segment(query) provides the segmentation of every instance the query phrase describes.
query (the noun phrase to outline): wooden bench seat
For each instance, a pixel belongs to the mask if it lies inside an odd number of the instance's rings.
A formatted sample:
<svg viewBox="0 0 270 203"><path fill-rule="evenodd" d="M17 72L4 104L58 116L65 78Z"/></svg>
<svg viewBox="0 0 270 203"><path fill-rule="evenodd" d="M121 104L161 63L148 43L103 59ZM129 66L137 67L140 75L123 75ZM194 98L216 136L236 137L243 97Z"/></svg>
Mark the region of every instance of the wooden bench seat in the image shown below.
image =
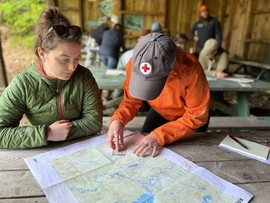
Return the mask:
<svg viewBox="0 0 270 203"><path fill-rule="evenodd" d="M210 130L227 129L248 130L259 130L270 129L270 121L261 120L256 117L221 117L217 116L215 117L211 117L210 119L209 128ZM130 130L134 130L136 131L140 130L143 125L144 121L146 117L142 116L141 117L137 116L139 117L135 117L132 121L127 124L126 128ZM110 118L112 117L103 117L103 130L107 130L109 126Z"/></svg>

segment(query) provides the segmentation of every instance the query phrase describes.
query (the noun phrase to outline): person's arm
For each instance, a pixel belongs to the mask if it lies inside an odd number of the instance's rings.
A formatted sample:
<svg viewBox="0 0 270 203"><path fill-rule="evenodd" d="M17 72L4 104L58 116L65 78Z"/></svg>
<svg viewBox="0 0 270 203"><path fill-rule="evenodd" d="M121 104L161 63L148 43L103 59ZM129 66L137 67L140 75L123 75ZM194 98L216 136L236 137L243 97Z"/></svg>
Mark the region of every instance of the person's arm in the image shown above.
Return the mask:
<svg viewBox="0 0 270 203"><path fill-rule="evenodd" d="M138 112L140 107L142 106L142 101L133 97L129 94L129 87L130 79L132 68L132 63L130 59L126 67L126 79L123 85L124 95L123 99L119 107L114 113L112 117L111 122L115 120L119 120L122 124L124 126L131 120L133 119Z"/></svg>
<svg viewBox="0 0 270 203"><path fill-rule="evenodd" d="M23 85L23 81L19 77L15 77L0 97L0 148L27 148L43 146L47 144L46 139L46 131L47 127L45 125L29 126L25 126L19 127L19 123L27 109L26 102L26 96L25 89Z"/></svg>
<svg viewBox="0 0 270 203"><path fill-rule="evenodd" d="M227 69L229 62L228 55L226 51L225 51L223 52L222 52L217 62L216 69L217 72L224 72L225 69Z"/></svg>
<svg viewBox="0 0 270 203"><path fill-rule="evenodd" d="M215 31L217 39L219 46L223 45L222 44L222 30L219 22L216 18L215 27Z"/></svg>
<svg viewBox="0 0 270 203"><path fill-rule="evenodd" d="M88 74L88 71L82 79L84 83L84 86L82 91L84 91L83 95L83 99L82 103L77 105L82 105L81 119L73 120L72 123L72 127L67 139L73 139L79 137L92 135L97 133L101 131L102 125L102 116L103 107L100 92L98 88L97 84L94 78L90 72Z"/></svg>
<svg viewBox="0 0 270 203"><path fill-rule="evenodd" d="M188 84L186 84L186 95L184 99L185 101L185 112L183 116L175 121L169 122L157 128L150 133L156 136L158 143L162 146L173 142L179 139L196 131L207 122L209 114L210 102L210 92L207 80L203 71L199 64L192 73L188 80Z"/></svg>
<svg viewBox="0 0 270 203"><path fill-rule="evenodd" d="M125 125L131 120L132 120L139 110L139 109L142 105L142 101L138 99L133 98L129 93L129 86L132 67L131 69L132 64L130 59L126 67L126 79L123 85L124 95L123 99L118 109L115 111L113 117L112 115L110 126L108 132L108 136L107 141L109 146L113 149L117 150L117 151L121 150L120 144L124 146L124 141L123 134Z"/></svg>
<svg viewBox="0 0 270 203"><path fill-rule="evenodd" d="M211 77L215 77L217 72L214 70L208 70L209 59L207 57L204 53L205 52L201 51L199 57L199 61L204 71L206 76Z"/></svg>
<svg viewBox="0 0 270 203"><path fill-rule="evenodd" d="M197 23L195 23L192 27L190 31L190 35L193 40L194 38L196 29L198 29L196 27Z"/></svg>

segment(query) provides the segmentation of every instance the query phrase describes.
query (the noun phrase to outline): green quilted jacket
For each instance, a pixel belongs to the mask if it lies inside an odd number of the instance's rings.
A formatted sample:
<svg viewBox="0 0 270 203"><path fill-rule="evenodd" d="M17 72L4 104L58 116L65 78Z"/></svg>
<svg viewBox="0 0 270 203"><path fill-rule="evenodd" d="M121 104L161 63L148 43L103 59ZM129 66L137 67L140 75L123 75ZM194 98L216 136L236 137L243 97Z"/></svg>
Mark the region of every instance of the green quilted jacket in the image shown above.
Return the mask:
<svg viewBox="0 0 270 203"><path fill-rule="evenodd" d="M73 125L67 139L73 139L79 137L92 135L100 132L102 125L102 110L103 108L100 93L94 78L89 70L79 65L70 79L66 81L54 79L50 79L42 75L38 69L36 63L33 63L29 69L15 77L0 97L0 148L26 148L37 147L47 145L45 136L47 126L58 120L64 119L71 121ZM24 113L32 125L19 127L19 123L22 117Z"/></svg>

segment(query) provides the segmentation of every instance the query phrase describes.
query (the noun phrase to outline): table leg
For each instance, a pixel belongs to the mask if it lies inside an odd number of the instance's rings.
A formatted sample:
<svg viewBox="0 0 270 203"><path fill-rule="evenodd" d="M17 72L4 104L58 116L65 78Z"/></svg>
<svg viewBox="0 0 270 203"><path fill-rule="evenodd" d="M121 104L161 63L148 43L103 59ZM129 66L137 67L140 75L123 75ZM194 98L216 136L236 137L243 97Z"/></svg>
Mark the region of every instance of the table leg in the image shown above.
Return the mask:
<svg viewBox="0 0 270 203"><path fill-rule="evenodd" d="M252 94L249 92L237 92L237 104L231 106L231 107L230 111L233 116L237 116L246 117L250 116L249 98L249 96Z"/></svg>

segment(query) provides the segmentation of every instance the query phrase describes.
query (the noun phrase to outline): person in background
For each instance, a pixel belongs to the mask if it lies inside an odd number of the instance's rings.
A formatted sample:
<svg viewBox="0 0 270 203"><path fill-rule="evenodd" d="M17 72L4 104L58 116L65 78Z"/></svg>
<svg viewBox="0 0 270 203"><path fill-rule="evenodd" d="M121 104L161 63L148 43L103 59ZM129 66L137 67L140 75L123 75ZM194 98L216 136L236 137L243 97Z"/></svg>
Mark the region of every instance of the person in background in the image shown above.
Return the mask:
<svg viewBox="0 0 270 203"><path fill-rule="evenodd" d="M120 27L119 24L120 24L120 20L118 16L113 15L111 18L111 29L108 30L103 33L102 41L99 52L100 58L101 60L108 69L116 69L120 51L121 46L124 52L125 50L124 37Z"/></svg>
<svg viewBox="0 0 270 203"><path fill-rule="evenodd" d="M179 48L184 51L188 50L187 49L186 44L187 46L188 38L184 33L177 33L175 36L174 41L177 47L178 48Z"/></svg>
<svg viewBox="0 0 270 203"><path fill-rule="evenodd" d="M151 32L161 32L162 30L162 28L160 24L161 23L155 22L153 24L152 22L151 28Z"/></svg>
<svg viewBox="0 0 270 203"><path fill-rule="evenodd" d="M154 32L140 38L134 50L132 58L128 63L126 67L126 79L123 85L124 97L118 109L114 112L108 132L108 145L117 151L122 150L119 146L124 143L123 133L125 125L133 119L142 105L143 101L147 101L151 107L142 129L142 133L148 133L144 138L137 143L132 151L138 156L145 156L151 149L153 157L160 153L164 145L169 144L196 131L206 131L209 120L210 96L209 86L202 68L200 64L195 57L187 52L177 51L175 44L168 34Z"/></svg>
<svg viewBox="0 0 270 203"><path fill-rule="evenodd" d="M206 5L202 5L200 8L200 19L195 23L191 29L191 38L195 40L197 44L197 52L200 52L202 49L204 45L204 44L207 40L212 38L217 39L219 46L221 46L222 42L222 32L220 24L218 20L210 15L209 11Z"/></svg>
<svg viewBox="0 0 270 203"><path fill-rule="evenodd" d="M145 29L142 34L142 36L144 36L150 33L151 33L151 29Z"/></svg>
<svg viewBox="0 0 270 203"><path fill-rule="evenodd" d="M106 17L106 21L99 26L91 32L90 36L94 39L95 39L95 40L98 45L99 46L100 46L102 42L102 38L103 34L106 30L110 29L110 22L111 22L109 17Z"/></svg>
<svg viewBox="0 0 270 203"><path fill-rule="evenodd" d="M207 40L199 56L199 61L201 64L205 72L206 76L212 77L223 78L229 75L223 71L227 69L229 63L228 54L223 48L219 46L218 41L215 39L210 39L208 40Z"/></svg>
<svg viewBox="0 0 270 203"><path fill-rule="evenodd" d="M44 146L50 143L50 141L60 141L72 139L79 137L93 135L101 131L102 123L102 103L100 93L94 78L89 70L79 65L79 60L81 52L81 44L82 32L80 27L71 24L69 20L54 7L48 7L43 10L37 23L36 28L35 53L38 57L37 62L33 63L26 71L16 76L4 91L0 98L0 148L28 148ZM19 126L20 121L25 114L32 125L26 126Z"/></svg>

